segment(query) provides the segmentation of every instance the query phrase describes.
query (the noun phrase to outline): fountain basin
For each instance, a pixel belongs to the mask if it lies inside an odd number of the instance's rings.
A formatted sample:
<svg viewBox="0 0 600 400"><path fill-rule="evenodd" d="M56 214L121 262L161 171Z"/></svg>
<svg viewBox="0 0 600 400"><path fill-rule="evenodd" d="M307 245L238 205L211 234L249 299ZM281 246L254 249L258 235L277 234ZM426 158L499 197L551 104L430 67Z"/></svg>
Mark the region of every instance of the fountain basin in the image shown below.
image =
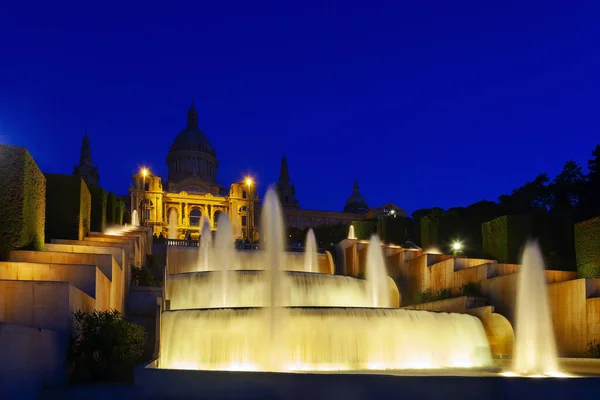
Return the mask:
<svg viewBox="0 0 600 400"><path fill-rule="evenodd" d="M380 308L284 308L278 310L278 317L271 323L271 310L258 308L228 309L166 311L162 313L160 359L157 367L164 369L267 371L345 371L458 368L479 368L493 365L488 343L482 324L477 318L469 315Z"/></svg>
<svg viewBox="0 0 600 400"><path fill-rule="evenodd" d="M198 272L169 275L167 280L165 296L171 310L214 308L229 307L265 307L269 305L267 272L258 270L246 271L227 270L223 271ZM342 307L373 307L366 280L349 277L325 274L296 272L285 272L282 281L282 306L300 306L311 307L315 306ZM392 279L388 278L389 293L387 307L398 308L400 304L400 296L397 288ZM227 279L227 293L223 294L219 289L223 278Z"/></svg>

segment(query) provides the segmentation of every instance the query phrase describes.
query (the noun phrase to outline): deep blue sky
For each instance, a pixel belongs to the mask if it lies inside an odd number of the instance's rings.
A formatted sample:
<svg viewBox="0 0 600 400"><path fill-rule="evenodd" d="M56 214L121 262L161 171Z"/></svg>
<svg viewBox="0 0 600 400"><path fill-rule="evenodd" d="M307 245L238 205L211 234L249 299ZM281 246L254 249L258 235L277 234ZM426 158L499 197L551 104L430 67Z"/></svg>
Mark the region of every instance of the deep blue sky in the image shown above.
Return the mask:
<svg viewBox="0 0 600 400"><path fill-rule="evenodd" d="M368 203L377 206L390 201L411 212L423 207L465 205L483 199L493 200L545 171L554 176L568 158L584 164L599 139L600 4L576 2L503 2L403 1L351 2L278 0L269 2L234 1L120 2L46 2L4 1L0 5L0 142L26 146L44 171L70 173L78 157L82 134L87 127L104 188L126 194L132 172L145 164L157 173L166 172L165 159L170 143L186 123L186 115L192 96L196 100L200 126L211 140L220 162L218 180L225 186L251 172L264 189L277 179L281 156L286 153L302 208L341 210L357 177Z"/></svg>

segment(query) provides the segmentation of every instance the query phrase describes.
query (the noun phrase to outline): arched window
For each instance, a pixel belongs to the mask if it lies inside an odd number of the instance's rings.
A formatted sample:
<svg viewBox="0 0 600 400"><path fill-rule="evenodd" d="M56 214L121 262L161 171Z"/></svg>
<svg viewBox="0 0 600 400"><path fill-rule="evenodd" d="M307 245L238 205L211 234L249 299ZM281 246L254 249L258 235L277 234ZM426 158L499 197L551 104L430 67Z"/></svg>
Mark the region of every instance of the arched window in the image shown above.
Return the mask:
<svg viewBox="0 0 600 400"><path fill-rule="evenodd" d="M242 193L242 198L246 199L247 198L247 194L245 190L243 190Z"/></svg>
<svg viewBox="0 0 600 400"><path fill-rule="evenodd" d="M152 201L148 199L143 199L145 200L141 200L139 205L141 206L138 208L142 210L142 217L144 221L149 221L151 218L151 211L154 207L153 203Z"/></svg>
<svg viewBox="0 0 600 400"><path fill-rule="evenodd" d="M189 215L189 222L190 226L199 226L201 217L201 211L198 209L196 208L192 210Z"/></svg>

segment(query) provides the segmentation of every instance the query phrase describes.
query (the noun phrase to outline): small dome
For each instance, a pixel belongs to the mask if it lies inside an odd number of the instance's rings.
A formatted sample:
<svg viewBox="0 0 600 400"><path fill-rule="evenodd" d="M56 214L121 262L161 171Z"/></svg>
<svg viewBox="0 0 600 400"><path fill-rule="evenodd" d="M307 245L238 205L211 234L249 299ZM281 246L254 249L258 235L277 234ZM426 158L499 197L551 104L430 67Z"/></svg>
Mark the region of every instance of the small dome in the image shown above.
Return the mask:
<svg viewBox="0 0 600 400"><path fill-rule="evenodd" d="M344 208L344 212L355 213L368 213L369 208L364 197L360 194L359 190L359 186L356 180L354 184L353 192L348 199Z"/></svg>
<svg viewBox="0 0 600 400"><path fill-rule="evenodd" d="M192 101L192 105L188 113L188 125L177 135L170 148L170 152L179 151L196 151L209 154L214 157L216 157L216 153L203 131L199 129L197 119L197 114Z"/></svg>

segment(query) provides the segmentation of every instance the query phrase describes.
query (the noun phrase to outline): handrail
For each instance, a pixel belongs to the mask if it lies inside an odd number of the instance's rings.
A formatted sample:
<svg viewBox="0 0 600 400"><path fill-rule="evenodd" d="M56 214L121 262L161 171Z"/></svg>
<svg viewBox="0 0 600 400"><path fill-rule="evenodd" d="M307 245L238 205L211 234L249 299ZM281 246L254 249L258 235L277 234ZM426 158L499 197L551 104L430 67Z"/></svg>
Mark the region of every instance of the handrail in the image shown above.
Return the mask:
<svg viewBox="0 0 600 400"><path fill-rule="evenodd" d="M169 239L163 239L167 246L186 247L199 247L199 240ZM243 243L236 243L234 247L238 250L251 251L256 251L260 250L259 244ZM305 247L292 246L288 246L284 248L286 252L291 252L304 253L306 249ZM326 249L316 249L320 253L324 253ZM155 241L160 241L161 239L155 239Z"/></svg>

